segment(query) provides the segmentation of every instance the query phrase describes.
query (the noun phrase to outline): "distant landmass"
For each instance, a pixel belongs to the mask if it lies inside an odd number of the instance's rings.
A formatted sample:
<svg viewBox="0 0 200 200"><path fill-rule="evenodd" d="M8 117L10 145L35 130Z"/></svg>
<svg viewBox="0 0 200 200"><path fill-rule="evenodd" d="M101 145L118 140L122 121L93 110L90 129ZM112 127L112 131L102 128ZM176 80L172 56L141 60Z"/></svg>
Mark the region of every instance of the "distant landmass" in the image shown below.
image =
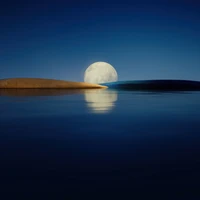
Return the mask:
<svg viewBox="0 0 200 200"><path fill-rule="evenodd" d="M22 97L45 96L59 96L66 95L81 94L85 94L86 90L87 91L92 89L63 89L65 88L60 89L54 88L56 89L48 88L31 88L27 89L23 88L22 89L18 88L1 88L0 91L0 96L9 96Z"/></svg>
<svg viewBox="0 0 200 200"><path fill-rule="evenodd" d="M103 85L113 89L124 90L129 90L154 91L200 91L200 83L199 81L181 80L143 80L141 81L122 81L114 82L103 84Z"/></svg>
<svg viewBox="0 0 200 200"><path fill-rule="evenodd" d="M49 79L37 78L11 78L9 79L1 79L0 82L0 89L49 89L82 89L103 88L107 88L107 86L103 86L101 85L88 83L82 82L76 82L60 80Z"/></svg>
<svg viewBox="0 0 200 200"><path fill-rule="evenodd" d="M120 81L100 84L96 84L81 82L76 82L60 80L51 79L37 78L11 78L9 79L1 79L0 82L0 89L56 89L96 89L107 88L121 90L130 90L153 91L200 91L200 81L180 80L149 80L133 81L135 80L129 81ZM0 93L4 93L7 91L3 91ZM51 91L52 94L56 91ZM26 93L30 93L27 90ZM13 91L15 94L16 92Z"/></svg>

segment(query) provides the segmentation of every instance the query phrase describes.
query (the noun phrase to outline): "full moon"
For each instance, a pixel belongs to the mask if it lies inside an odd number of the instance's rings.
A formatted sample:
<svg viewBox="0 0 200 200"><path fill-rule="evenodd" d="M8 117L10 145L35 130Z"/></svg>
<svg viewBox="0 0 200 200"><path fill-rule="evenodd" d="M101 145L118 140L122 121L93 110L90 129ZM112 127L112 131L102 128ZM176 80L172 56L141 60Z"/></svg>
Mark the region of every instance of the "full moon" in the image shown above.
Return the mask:
<svg viewBox="0 0 200 200"><path fill-rule="evenodd" d="M118 77L117 73L113 66L105 62L96 62L92 64L86 69L84 76L84 81L90 83L100 84L102 83L113 82L117 81Z"/></svg>

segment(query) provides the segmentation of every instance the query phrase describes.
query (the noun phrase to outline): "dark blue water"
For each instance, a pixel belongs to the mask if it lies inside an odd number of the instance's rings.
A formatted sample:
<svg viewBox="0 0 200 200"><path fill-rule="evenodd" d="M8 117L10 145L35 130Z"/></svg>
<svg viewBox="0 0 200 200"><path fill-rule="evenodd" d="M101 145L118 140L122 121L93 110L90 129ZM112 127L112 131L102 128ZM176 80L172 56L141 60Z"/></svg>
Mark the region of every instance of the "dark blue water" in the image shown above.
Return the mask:
<svg viewBox="0 0 200 200"><path fill-rule="evenodd" d="M163 199L185 199L199 199L200 193L200 92L187 92L161 93L105 90L65 91L24 91L3 90L0 97L0 172L1 194L14 195L27 195L27 199L38 199L43 194L45 200L50 195L55 198L66 199L82 198L87 194L98 200L102 194L104 199L111 199L118 197L125 199L140 199L144 196L150 197L156 195Z"/></svg>

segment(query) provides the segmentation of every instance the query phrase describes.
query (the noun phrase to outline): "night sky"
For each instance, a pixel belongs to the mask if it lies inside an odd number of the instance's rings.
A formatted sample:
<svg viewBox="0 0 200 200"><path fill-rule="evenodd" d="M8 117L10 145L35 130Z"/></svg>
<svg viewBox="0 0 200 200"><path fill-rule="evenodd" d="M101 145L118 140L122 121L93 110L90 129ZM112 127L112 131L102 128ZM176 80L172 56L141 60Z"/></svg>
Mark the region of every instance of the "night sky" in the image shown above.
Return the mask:
<svg viewBox="0 0 200 200"><path fill-rule="evenodd" d="M83 81L83 75L86 68L95 61L104 61L109 63L116 68L120 80L168 79L179 79L200 80L200 2L197 0L160 0L116 1L103 0L99 1L94 1L58 0L54 1L48 0L29 0L17 1L8 0L0 2L0 78L23 77L30 77L51 78L75 81Z"/></svg>

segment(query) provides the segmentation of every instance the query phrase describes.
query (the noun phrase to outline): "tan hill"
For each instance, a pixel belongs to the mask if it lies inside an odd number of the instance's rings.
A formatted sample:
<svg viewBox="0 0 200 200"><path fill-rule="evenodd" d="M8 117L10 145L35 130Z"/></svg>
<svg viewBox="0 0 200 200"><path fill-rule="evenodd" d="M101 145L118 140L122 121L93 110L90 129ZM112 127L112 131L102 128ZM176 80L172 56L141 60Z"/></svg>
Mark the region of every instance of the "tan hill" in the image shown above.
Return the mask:
<svg viewBox="0 0 200 200"><path fill-rule="evenodd" d="M5 89L11 88L16 89L29 89L33 88L40 89L44 88L45 89L49 88L52 89L82 89L103 88L107 88L106 86L102 86L97 84L86 83L82 82L77 82L58 80L51 79L35 78L12 78L8 79L1 79L0 82L0 88Z"/></svg>
<svg viewBox="0 0 200 200"><path fill-rule="evenodd" d="M27 89L23 88L24 89L10 88L0 88L0 96L9 96L22 97L45 96L60 96L65 95L80 94L84 94L89 90L102 90L102 88L98 89L67 89L47 88L31 88Z"/></svg>

